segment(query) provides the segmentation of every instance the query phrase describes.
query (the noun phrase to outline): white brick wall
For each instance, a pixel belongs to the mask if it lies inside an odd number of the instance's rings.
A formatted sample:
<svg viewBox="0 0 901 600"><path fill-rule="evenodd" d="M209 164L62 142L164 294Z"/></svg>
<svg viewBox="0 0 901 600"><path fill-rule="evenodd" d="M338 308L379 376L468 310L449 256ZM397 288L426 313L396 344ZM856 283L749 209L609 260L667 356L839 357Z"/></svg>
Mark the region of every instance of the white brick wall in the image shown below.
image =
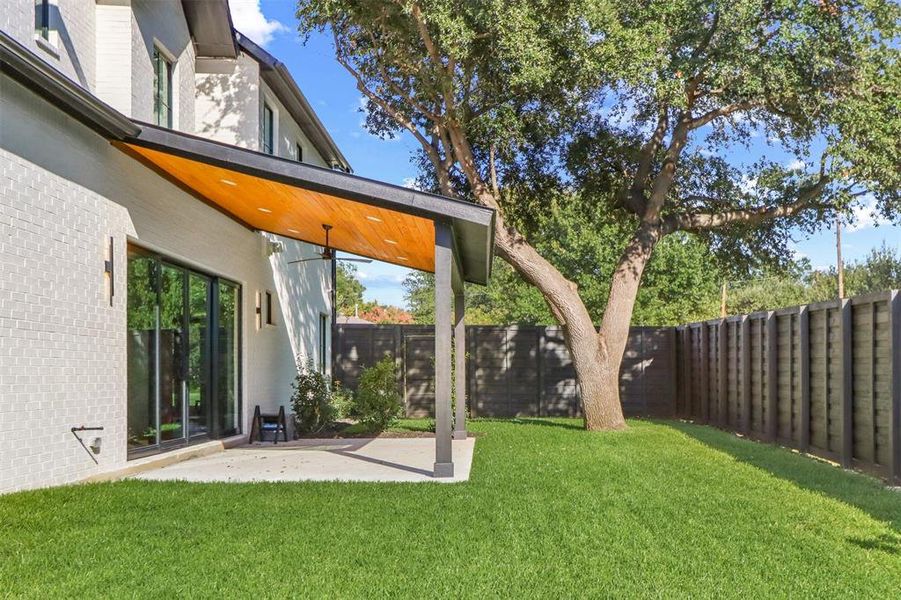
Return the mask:
<svg viewBox="0 0 901 600"><path fill-rule="evenodd" d="M96 37L96 85L95 94L106 103L126 115L132 115L132 16L131 7L127 4L102 4L98 3L96 7L96 18L97 30L103 33Z"/></svg>
<svg viewBox="0 0 901 600"><path fill-rule="evenodd" d="M262 93L267 100L276 110L278 115L277 138L277 154L282 157L289 158L296 158L294 146L298 141L302 144L304 154L303 158L304 162L323 167L329 167L301 130L299 126L290 116L287 110L265 83L261 82Z"/></svg>
<svg viewBox="0 0 901 600"><path fill-rule="evenodd" d="M196 74L195 119L195 134L222 142L254 150L259 150L259 94L260 76L258 63L244 53L240 53L236 60L228 60L204 61L203 67L206 72Z"/></svg>
<svg viewBox="0 0 901 600"><path fill-rule="evenodd" d="M51 27L56 33L54 43L50 44L38 41L35 32L35 0L0 0L0 28L48 62L57 68L68 77L88 89L93 90L95 83L95 58L94 54L95 26L95 0L51 0L53 6Z"/></svg>
<svg viewBox="0 0 901 600"><path fill-rule="evenodd" d="M145 122L153 122L153 72L152 57L155 46L159 46L175 60L173 75L173 128L190 133L194 132L195 54L180 0L132 0L133 23L132 28L132 112L129 116Z"/></svg>
<svg viewBox="0 0 901 600"><path fill-rule="evenodd" d="M245 432L253 405L274 406L288 401L296 354L315 356L319 313L327 311L328 264L285 265L293 257L312 254L314 248L291 241L284 252L266 258L260 236L183 192L16 83L4 77L0 81L0 317L0 492L66 483L126 464L125 269L126 239L242 284L243 359L243 399ZM275 290L283 320L274 327L257 330L254 309L257 290ZM96 467L68 430L71 425L104 425L102 450ZM115 304L109 307L102 267L108 236L115 238L117 272Z"/></svg>

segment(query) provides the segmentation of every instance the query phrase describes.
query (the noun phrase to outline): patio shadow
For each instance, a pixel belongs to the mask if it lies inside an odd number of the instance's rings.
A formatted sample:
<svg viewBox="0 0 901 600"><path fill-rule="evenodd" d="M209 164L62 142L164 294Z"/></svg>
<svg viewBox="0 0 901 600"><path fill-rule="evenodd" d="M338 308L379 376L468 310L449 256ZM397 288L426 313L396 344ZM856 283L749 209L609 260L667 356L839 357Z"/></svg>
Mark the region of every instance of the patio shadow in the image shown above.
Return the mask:
<svg viewBox="0 0 901 600"><path fill-rule="evenodd" d="M895 554L901 553L901 493L888 488L880 481L870 477L845 473L837 467L774 445L744 439L712 427L681 422L660 420L655 422L676 430L714 449L730 455L739 461L756 467L805 489L824 495L857 508L891 527L895 533L872 539L848 539L852 543L865 548L876 549Z"/></svg>

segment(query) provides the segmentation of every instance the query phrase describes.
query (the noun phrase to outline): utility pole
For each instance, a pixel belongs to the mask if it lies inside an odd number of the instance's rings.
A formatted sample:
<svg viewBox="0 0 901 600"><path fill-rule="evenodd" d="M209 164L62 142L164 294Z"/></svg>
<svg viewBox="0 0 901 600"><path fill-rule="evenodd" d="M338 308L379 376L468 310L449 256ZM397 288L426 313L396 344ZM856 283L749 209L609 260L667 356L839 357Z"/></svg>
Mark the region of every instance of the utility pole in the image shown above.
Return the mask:
<svg viewBox="0 0 901 600"><path fill-rule="evenodd" d="M837 266L837 274L838 296L840 300L845 297L844 284L844 272L842 256L841 233L841 215L837 213L836 220L836 244Z"/></svg>
<svg viewBox="0 0 901 600"><path fill-rule="evenodd" d="M721 310L720 312L721 318L725 319L727 315L727 282L725 279L722 284L721 293Z"/></svg>

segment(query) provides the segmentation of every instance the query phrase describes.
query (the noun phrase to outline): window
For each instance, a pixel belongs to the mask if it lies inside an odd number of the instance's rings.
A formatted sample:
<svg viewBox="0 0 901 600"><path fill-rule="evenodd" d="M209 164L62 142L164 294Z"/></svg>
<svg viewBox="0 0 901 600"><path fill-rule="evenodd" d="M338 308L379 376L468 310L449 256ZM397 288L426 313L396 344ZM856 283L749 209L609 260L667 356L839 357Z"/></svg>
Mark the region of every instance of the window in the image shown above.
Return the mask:
<svg viewBox="0 0 901 600"><path fill-rule="evenodd" d="M127 443L129 458L174 447L238 434L241 427L240 393L241 289L239 285L221 278L199 272L157 254L129 245L127 269Z"/></svg>
<svg viewBox="0 0 901 600"><path fill-rule="evenodd" d="M172 127L172 116L171 112L172 96L172 63L159 49L155 48L153 53L154 79L154 109L155 123L159 126L170 128Z"/></svg>
<svg viewBox="0 0 901 600"><path fill-rule="evenodd" d="M295 151L295 158L297 162L303 162L303 150L302 146L300 142L296 142Z"/></svg>
<svg viewBox="0 0 901 600"><path fill-rule="evenodd" d="M262 131L262 148L265 153L270 154L274 154L274 115L273 111L269 105L264 103L263 108Z"/></svg>
<svg viewBox="0 0 901 600"><path fill-rule="evenodd" d="M36 34L45 40L49 41L50 37L50 0L39 0L35 5L35 24Z"/></svg>
<svg viewBox="0 0 901 600"><path fill-rule="evenodd" d="M274 325L273 302L272 292L267 290L265 293L265 324L270 326Z"/></svg>
<svg viewBox="0 0 901 600"><path fill-rule="evenodd" d="M326 373L328 361L327 360L329 316L321 312L319 322L319 369L322 374Z"/></svg>

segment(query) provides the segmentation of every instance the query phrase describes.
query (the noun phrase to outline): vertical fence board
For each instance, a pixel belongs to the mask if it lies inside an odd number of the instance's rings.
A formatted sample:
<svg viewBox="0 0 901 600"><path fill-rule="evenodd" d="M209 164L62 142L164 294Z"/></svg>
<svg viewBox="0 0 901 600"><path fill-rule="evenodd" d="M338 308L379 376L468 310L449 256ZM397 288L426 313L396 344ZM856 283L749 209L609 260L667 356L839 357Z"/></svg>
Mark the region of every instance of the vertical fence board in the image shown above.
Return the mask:
<svg viewBox="0 0 901 600"><path fill-rule="evenodd" d="M852 404L853 392L852 308L850 299L842 299L840 307L840 324L841 343L840 347L841 365L841 462L844 468L850 468L853 455L853 409Z"/></svg>
<svg viewBox="0 0 901 600"><path fill-rule="evenodd" d="M768 439L775 440L777 436L778 396L777 353L778 348L777 329L777 322L775 313L771 311L766 316L766 381L767 385L766 400L767 407L766 414L766 434Z"/></svg>
<svg viewBox="0 0 901 600"><path fill-rule="evenodd" d="M727 421L728 370L728 347L727 334L728 328L726 320L722 319L718 324L717 333L718 339L717 343L718 355L718 383L717 406L717 422L721 427L726 425Z"/></svg>
<svg viewBox="0 0 901 600"><path fill-rule="evenodd" d="M751 351L750 328L750 321L748 316L743 316L740 323L740 371L741 391L740 395L741 399L741 425L742 429L746 434L750 433L751 427Z"/></svg>
<svg viewBox="0 0 901 600"><path fill-rule="evenodd" d="M889 337L889 354L891 361L891 378L890 382L891 396L891 411L889 431L889 466L890 480L894 478L894 483L901 484L901 291L892 291L889 302L889 319L888 323Z"/></svg>
<svg viewBox="0 0 901 600"><path fill-rule="evenodd" d="M800 432L800 440L799 447L801 451L807 452L810 444L810 409L811 397L810 374L810 348L809 309L806 305L799 308L798 321L800 377L800 416L799 420Z"/></svg>

